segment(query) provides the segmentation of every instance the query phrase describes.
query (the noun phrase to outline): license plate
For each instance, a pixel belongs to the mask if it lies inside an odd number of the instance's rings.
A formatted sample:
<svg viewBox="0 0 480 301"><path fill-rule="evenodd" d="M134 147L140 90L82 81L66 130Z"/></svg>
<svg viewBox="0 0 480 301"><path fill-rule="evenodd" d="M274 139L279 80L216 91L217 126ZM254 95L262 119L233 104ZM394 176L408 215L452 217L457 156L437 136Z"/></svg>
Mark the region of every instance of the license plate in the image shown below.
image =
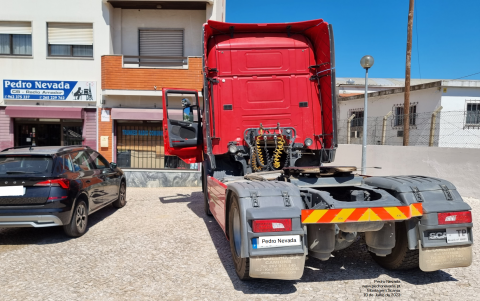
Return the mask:
<svg viewBox="0 0 480 301"><path fill-rule="evenodd" d="M252 239L252 245L253 249L270 248L281 247L294 246L301 245L300 236L301 235L288 235L286 236L267 236L263 237L255 238Z"/></svg>
<svg viewBox="0 0 480 301"><path fill-rule="evenodd" d="M0 196L22 196L25 194L25 190L24 186L2 186L4 187L0 187Z"/></svg>
<svg viewBox="0 0 480 301"><path fill-rule="evenodd" d="M469 240L467 229L466 227L462 227L458 228L448 228L446 229L447 243L449 243L468 242Z"/></svg>

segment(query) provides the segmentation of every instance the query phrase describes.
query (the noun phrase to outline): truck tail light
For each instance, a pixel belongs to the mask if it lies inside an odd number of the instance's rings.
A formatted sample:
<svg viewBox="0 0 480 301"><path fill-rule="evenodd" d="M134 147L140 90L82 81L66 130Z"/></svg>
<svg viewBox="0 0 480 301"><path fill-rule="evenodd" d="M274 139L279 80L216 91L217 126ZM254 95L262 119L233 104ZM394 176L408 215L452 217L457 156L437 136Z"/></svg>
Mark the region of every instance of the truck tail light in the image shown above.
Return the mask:
<svg viewBox="0 0 480 301"><path fill-rule="evenodd" d="M454 212L442 213L438 213L438 221L439 225L452 224L454 224L471 223L472 221L471 211L464 211L460 212Z"/></svg>
<svg viewBox="0 0 480 301"><path fill-rule="evenodd" d="M70 183L70 182L68 179L64 178L60 178L58 179L48 180L36 183L34 186L59 186L65 189L69 189Z"/></svg>
<svg viewBox="0 0 480 301"><path fill-rule="evenodd" d="M274 232L291 231L292 229L292 223L291 219L270 219L268 220L254 220L252 224L253 232L259 233L260 232Z"/></svg>

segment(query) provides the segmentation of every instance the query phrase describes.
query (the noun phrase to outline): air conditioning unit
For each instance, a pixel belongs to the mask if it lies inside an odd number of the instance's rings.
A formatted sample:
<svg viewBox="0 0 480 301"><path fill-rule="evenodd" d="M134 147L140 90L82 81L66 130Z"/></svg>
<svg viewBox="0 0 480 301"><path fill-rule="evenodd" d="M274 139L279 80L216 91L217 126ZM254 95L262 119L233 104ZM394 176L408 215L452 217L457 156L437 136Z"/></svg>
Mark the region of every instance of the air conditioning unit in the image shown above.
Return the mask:
<svg viewBox="0 0 480 301"><path fill-rule="evenodd" d="M399 130L398 132L397 130L397 137L403 137L404 130L403 132L403 130Z"/></svg>

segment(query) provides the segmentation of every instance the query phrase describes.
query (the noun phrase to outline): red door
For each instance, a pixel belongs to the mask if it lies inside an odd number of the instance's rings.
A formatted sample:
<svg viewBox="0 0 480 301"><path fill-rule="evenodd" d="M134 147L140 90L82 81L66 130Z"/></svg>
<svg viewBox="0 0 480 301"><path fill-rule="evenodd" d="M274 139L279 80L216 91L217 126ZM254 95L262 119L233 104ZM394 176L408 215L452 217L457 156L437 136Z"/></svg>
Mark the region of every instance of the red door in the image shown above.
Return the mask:
<svg viewBox="0 0 480 301"><path fill-rule="evenodd" d="M163 88L163 130L165 153L167 155L175 155L187 163L195 163L203 161L201 143L203 142L201 138L200 111L198 101L198 91L194 90L177 89L173 88ZM182 108L182 113L178 113L178 108Z"/></svg>

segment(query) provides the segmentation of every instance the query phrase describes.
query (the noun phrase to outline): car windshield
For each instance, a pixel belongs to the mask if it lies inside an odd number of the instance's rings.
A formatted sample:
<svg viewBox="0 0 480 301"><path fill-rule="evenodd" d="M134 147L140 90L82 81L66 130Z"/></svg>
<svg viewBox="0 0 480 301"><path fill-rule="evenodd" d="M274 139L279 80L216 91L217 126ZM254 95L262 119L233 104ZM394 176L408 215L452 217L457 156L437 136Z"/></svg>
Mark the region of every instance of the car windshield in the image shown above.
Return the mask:
<svg viewBox="0 0 480 301"><path fill-rule="evenodd" d="M45 157L23 156L14 156L0 156L0 175L11 174L40 174L51 173L53 161L51 157Z"/></svg>

